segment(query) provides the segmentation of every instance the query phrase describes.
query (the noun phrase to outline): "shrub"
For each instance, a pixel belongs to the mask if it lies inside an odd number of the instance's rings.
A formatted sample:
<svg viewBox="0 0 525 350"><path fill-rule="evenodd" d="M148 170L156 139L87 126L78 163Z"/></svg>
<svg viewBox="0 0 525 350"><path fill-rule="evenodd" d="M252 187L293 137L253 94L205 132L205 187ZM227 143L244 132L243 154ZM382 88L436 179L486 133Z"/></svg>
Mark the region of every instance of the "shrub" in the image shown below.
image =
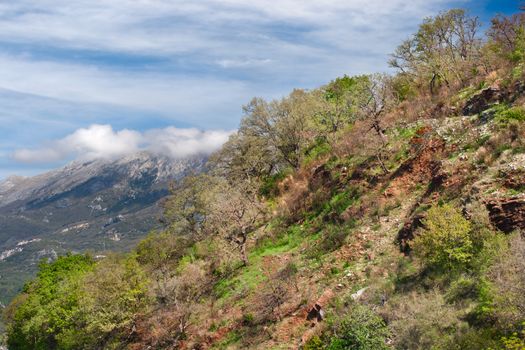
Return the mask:
<svg viewBox="0 0 525 350"><path fill-rule="evenodd" d="M367 307L359 304L351 304L349 313L343 317L332 322L332 336L329 341L327 348L329 350L372 350L391 349L386 343L387 338L391 335L384 321L384 320Z"/></svg>
<svg viewBox="0 0 525 350"><path fill-rule="evenodd" d="M315 160L316 160L327 154L331 151L331 146L324 137L318 137L312 145L306 149L304 153L305 153L304 164L309 164Z"/></svg>
<svg viewBox="0 0 525 350"><path fill-rule="evenodd" d="M335 212L340 215L344 211L351 205L355 203L359 199L360 195L358 188L352 187L347 190L343 192L337 194L333 196L329 203L330 208Z"/></svg>
<svg viewBox="0 0 525 350"><path fill-rule="evenodd" d="M306 342L302 349L305 350L321 350L325 349L325 346L323 342L319 336L314 336L307 342Z"/></svg>
<svg viewBox="0 0 525 350"><path fill-rule="evenodd" d="M479 281L474 278L465 276L461 276L451 284L449 289L445 297L448 303L452 303L459 302L465 299L474 299L478 297L479 291Z"/></svg>
<svg viewBox="0 0 525 350"><path fill-rule="evenodd" d="M501 110L496 113L496 117L495 118L496 122L500 124L505 125L511 122L512 121L516 121L521 122L525 121L525 108L518 106L515 107L507 108Z"/></svg>
<svg viewBox="0 0 525 350"><path fill-rule="evenodd" d="M284 179L291 173L290 169L286 169L275 174L263 177L259 190L259 194L267 198L273 198L279 195L279 183Z"/></svg>
<svg viewBox="0 0 525 350"><path fill-rule="evenodd" d="M134 258L115 255L107 258L98 263L94 270L84 276L80 290L79 309L73 316L76 321L77 332L65 333L62 339L69 344L72 349L87 347L110 349L118 346L121 337L130 333L138 313L147 311L149 303L148 288L149 280Z"/></svg>
<svg viewBox="0 0 525 350"><path fill-rule="evenodd" d="M424 221L424 228L417 237L413 240L413 248L415 255L421 259L427 266L441 268L455 268L466 264L472 257L473 244L470 237L471 225L454 207L446 204L442 206L434 206L428 212L427 218Z"/></svg>
<svg viewBox="0 0 525 350"><path fill-rule="evenodd" d="M351 228L347 225L327 225L323 230L321 238L310 251L308 255L311 258L318 258L322 255L332 252L338 249L343 246L351 230Z"/></svg>
<svg viewBox="0 0 525 350"><path fill-rule="evenodd" d="M443 350L456 349L453 345L456 339L469 330L468 324L462 320L464 315L462 311L453 306L447 304L442 294L437 289L426 293L412 292L406 295L401 295L391 298L382 311L383 315L387 320L393 335L393 340L394 344L397 349L418 350L438 349Z"/></svg>
<svg viewBox="0 0 525 350"><path fill-rule="evenodd" d="M493 313L492 317L495 318L497 325L504 330L511 329L525 319L525 239L519 234L514 234L509 239L509 244L505 249L501 249L495 258L493 264L487 271L487 277L492 286L492 291Z"/></svg>
<svg viewBox="0 0 525 350"><path fill-rule="evenodd" d="M516 332L511 335L511 336L502 338L502 342L505 350L525 350L525 330L522 330L520 335Z"/></svg>

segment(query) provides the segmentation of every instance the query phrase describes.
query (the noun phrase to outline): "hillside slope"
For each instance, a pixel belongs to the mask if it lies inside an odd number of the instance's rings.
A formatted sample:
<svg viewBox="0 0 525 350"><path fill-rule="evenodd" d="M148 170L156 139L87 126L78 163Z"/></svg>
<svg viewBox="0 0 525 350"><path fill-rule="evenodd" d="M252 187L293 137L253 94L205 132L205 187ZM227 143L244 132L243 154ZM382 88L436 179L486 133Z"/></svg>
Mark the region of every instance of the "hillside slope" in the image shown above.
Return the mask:
<svg viewBox="0 0 525 350"><path fill-rule="evenodd" d="M378 350L397 349L512 350L525 348L525 13L495 18L486 36L478 36L479 22L461 10L452 10L424 21L418 32L397 49L390 64L399 71L394 77L380 74L338 78L312 91L296 90L280 100L253 99L244 108L245 115L236 134L209 161L211 172L186 177L165 202L166 229L149 234L127 255L112 255L97 261L91 255L68 255L41 267L37 276L6 310L7 343L11 349L345 349Z"/></svg>

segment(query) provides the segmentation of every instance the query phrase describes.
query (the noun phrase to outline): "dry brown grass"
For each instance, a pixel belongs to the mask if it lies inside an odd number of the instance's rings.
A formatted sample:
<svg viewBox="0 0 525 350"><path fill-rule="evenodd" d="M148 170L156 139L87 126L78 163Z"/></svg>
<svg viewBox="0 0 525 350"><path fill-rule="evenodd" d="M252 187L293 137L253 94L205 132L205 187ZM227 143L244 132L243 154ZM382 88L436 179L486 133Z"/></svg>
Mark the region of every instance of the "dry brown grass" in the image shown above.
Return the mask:
<svg viewBox="0 0 525 350"><path fill-rule="evenodd" d="M488 276L494 289L494 305L495 315L498 325L504 330L513 328L525 319L525 238L521 235L516 233L511 239L508 250L500 253L495 262L488 272Z"/></svg>

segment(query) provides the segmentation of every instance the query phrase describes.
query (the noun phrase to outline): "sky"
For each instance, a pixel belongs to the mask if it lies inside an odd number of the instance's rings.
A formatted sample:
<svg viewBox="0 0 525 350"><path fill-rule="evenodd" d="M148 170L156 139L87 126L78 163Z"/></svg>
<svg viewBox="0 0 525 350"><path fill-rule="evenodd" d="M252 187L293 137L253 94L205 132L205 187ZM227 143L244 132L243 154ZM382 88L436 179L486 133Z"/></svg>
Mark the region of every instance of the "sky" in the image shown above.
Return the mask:
<svg viewBox="0 0 525 350"><path fill-rule="evenodd" d="M486 25L495 13L515 13L519 0L250 0L16 0L0 0L0 179L14 174L27 176L46 171L77 159L116 157L139 150L149 150L178 157L211 152L224 143L242 118L242 106L255 96L269 99L282 97L295 88L315 88L339 76L388 71L387 60L397 45L416 31L423 18L451 8L461 7L480 17Z"/></svg>

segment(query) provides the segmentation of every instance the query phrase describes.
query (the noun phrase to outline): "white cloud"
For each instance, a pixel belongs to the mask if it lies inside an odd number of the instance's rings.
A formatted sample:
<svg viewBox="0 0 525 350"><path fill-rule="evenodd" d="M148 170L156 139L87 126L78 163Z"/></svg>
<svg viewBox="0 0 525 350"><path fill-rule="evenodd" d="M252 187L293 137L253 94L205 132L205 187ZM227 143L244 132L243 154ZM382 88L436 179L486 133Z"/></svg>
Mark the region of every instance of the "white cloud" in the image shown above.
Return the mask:
<svg viewBox="0 0 525 350"><path fill-rule="evenodd" d="M67 154L54 147L38 149L19 149L12 153L12 158L15 160L22 163L45 163L58 161L63 159Z"/></svg>
<svg viewBox="0 0 525 350"><path fill-rule="evenodd" d="M61 149L56 141L39 148L34 146L91 123L108 124L134 128L155 128L157 123L222 129L236 127L241 116L241 106L254 96L278 98L295 88L313 88L343 74L360 74L387 70L388 55L402 40L415 31L422 19L444 9L475 1L469 0L203 0L17 0L0 2L0 98L4 91L26 97L23 102L9 98L1 100L0 121L11 126L0 131L0 138L8 141L9 146L0 146L0 169L15 169L14 159L27 162L64 159L85 153L91 155L107 154L84 143L76 144L77 150ZM150 147L175 154L192 142L196 148L212 140L209 134L207 139L198 142L193 138L160 144ZM122 141L126 148L137 144L132 136L115 136L118 132L113 131L109 135ZM137 149L144 149L144 133L140 133ZM2 157L2 153L11 153L14 158ZM28 166L19 166L20 172L26 172ZM45 121L49 126L37 128ZM11 151L23 144L25 148ZM144 120L136 124L138 116ZM156 121L147 120L151 115Z"/></svg>
<svg viewBox="0 0 525 350"><path fill-rule="evenodd" d="M173 127L169 127L164 129L158 129L147 131L144 135L144 139L148 142L147 148L153 152L170 155L174 157L184 157L196 154L208 154L218 149L228 138L231 132L219 130L203 131L194 128L188 129L181 129Z"/></svg>
<svg viewBox="0 0 525 350"><path fill-rule="evenodd" d="M22 50L26 54L0 57L0 87L16 91L72 101L99 102L157 110L174 109L183 114L192 110L183 102L200 98L203 115L226 103L241 104L253 95L259 95L270 81L281 80L267 92L274 96L291 88L281 83L313 85L323 82L343 73L363 73L386 69L387 54L415 28L422 18L453 2L457 3L465 0L326 0L322 1L294 0L204 0L194 1L172 0L19 0L0 4L0 42L28 45L29 50ZM61 56L68 50L80 49L113 55L157 57L176 63L174 68L199 72L174 75L165 69L149 66L140 71L128 70L117 64L106 67ZM238 75L232 80L215 71L207 72L210 66L229 71L253 69L251 77ZM31 47L43 47L57 51L57 56L45 59L32 53Z"/></svg>
<svg viewBox="0 0 525 350"><path fill-rule="evenodd" d="M239 68L254 67L261 66L269 64L273 62L271 59L243 59L245 60L239 59L224 59L222 60L218 60L216 63L224 68Z"/></svg>
<svg viewBox="0 0 525 350"><path fill-rule="evenodd" d="M3 40L33 42L49 41L54 45L115 51L144 52L163 55L202 49L219 49L225 41L233 39L222 35L230 29L240 27L253 30L258 25L278 22L299 25L315 25L314 31L340 27L347 32L357 26L375 26L386 20L391 24L419 21L424 16L432 13L437 7L453 2L449 0L325 0L321 1L303 0L250 0L205 0L193 1L171 0L75 0L19 0L1 4L0 9L0 36ZM237 47L227 46L224 51L237 50ZM379 31L385 28L376 27Z"/></svg>
<svg viewBox="0 0 525 350"><path fill-rule="evenodd" d="M14 151L11 157L16 161L22 163L45 163L61 161L68 159L80 159L85 160L103 158L116 158L142 150L175 158L181 158L201 154L209 154L217 149L226 141L232 132L220 130L203 131L193 128L183 129L172 127L148 130L142 133L127 129L116 131L109 125L99 125L95 124L87 128L82 128L63 138L49 143L42 147L34 149L19 149Z"/></svg>

